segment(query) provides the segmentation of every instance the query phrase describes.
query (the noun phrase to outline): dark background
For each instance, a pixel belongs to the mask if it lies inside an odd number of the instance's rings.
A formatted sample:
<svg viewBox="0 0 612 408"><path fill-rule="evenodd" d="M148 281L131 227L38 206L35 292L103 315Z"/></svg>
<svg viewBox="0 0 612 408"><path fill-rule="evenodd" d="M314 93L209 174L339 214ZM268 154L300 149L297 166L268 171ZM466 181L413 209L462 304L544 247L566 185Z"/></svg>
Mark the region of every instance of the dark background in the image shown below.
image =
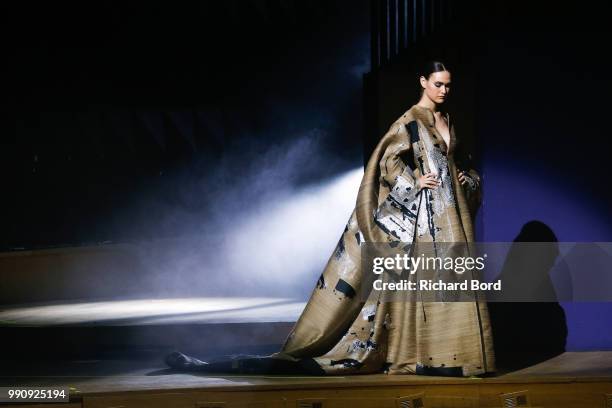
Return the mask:
<svg viewBox="0 0 612 408"><path fill-rule="evenodd" d="M115 2L2 5L5 22L4 104L1 133L4 141L1 158L5 183L0 244L4 248L27 248L157 238L184 234L184 226L175 220L176 209L196 214L205 222L215 190L236 182L276 145L284 151L305 132L332 158L324 165L308 157L297 159L293 173L284 176L294 183L308 183L361 163L361 75L368 69L368 2L255 1L203 2L180 3Z"/></svg>
<svg viewBox="0 0 612 408"><path fill-rule="evenodd" d="M278 185L312 184L363 164L363 156L396 116L418 101L411 80L413 62L425 56L422 46L406 53L396 62L376 70L379 85L376 99L365 98L363 75L370 70L370 1L245 1L178 3L113 2L3 5L3 107L1 120L3 185L0 246L6 250L183 236L194 233L193 225L205 225L220 190L233 188L256 170L273 182L250 186L249 195L258 196ZM548 226L560 241L612 241L612 193L609 170L611 129L608 102L612 89L607 55L612 32L604 2L587 0L579 3L510 1L452 2L455 20L427 53L447 61L456 74L450 108L459 125L458 136L472 142L475 163L484 177L484 201L478 220L479 240L512 241L526 222L537 219ZM564 304L570 330L569 349L608 349L612 343L609 320L610 304ZM282 161L286 165L265 167L270 160Z"/></svg>

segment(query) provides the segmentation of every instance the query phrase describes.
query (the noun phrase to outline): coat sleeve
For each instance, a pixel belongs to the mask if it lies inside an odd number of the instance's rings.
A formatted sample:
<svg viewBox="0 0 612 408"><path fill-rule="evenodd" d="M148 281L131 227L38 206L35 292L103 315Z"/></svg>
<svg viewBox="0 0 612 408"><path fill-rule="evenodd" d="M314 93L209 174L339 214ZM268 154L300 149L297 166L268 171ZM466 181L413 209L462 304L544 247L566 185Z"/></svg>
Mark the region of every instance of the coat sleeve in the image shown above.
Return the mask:
<svg viewBox="0 0 612 408"><path fill-rule="evenodd" d="M456 150L455 159L456 164L459 171L463 171L465 176L466 182L463 186L471 213L474 214L480 206L482 202L482 180L478 172L475 168L471 153L469 152L464 144L459 143Z"/></svg>
<svg viewBox="0 0 612 408"><path fill-rule="evenodd" d="M374 215L374 221L379 228L383 230L390 240L398 240L404 242L412 242L414 235L414 228L418 212L421 189L417 185L417 177L411 166L411 156L412 152L410 138L405 124L395 123L389 131L393 135L379 162L381 186L387 188L381 188L382 192L388 189L387 194L379 204Z"/></svg>

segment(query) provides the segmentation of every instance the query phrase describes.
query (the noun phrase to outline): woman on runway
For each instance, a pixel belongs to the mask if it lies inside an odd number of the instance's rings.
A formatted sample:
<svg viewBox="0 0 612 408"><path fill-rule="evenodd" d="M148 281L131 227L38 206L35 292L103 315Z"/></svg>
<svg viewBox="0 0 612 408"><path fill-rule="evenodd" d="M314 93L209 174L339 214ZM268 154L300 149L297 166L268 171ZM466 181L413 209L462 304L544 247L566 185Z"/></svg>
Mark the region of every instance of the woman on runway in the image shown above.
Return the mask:
<svg viewBox="0 0 612 408"><path fill-rule="evenodd" d="M477 203L481 185L479 176L473 169L458 169L454 156L457 145L452 119L441 110L451 90L451 72L442 62L432 61L425 66L418 78L422 91L419 101L398 118L379 142L368 162L360 187L355 208L334 251L318 281L306 306L280 351L269 356L242 356L206 362L175 352L166 357L166 364L177 369L217 372L265 373L358 374L373 373L469 376L495 371L491 330L486 302L478 300L464 302L430 301L383 301L380 291L372 291L366 299L358 295L366 284L361 263L361 246L365 243L417 244L422 243L468 243L474 241L472 223L475 208L468 203Z"/></svg>

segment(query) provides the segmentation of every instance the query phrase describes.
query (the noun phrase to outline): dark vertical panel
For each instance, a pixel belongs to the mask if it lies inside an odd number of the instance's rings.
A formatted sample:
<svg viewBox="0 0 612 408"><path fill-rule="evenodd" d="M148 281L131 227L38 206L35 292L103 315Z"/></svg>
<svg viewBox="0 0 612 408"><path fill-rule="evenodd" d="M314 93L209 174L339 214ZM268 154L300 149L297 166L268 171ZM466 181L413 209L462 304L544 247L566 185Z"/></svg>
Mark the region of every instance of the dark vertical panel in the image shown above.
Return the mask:
<svg viewBox="0 0 612 408"><path fill-rule="evenodd" d="M388 53L388 0L379 0L379 25L380 47L380 65L383 65L388 59L389 54Z"/></svg>
<svg viewBox="0 0 612 408"><path fill-rule="evenodd" d="M408 32L410 33L409 38L410 42L414 43L417 37L416 16L416 4L418 0L408 0Z"/></svg>
<svg viewBox="0 0 612 408"><path fill-rule="evenodd" d="M370 9L371 41L371 70L375 70L380 64L380 40L379 13L378 0L370 0Z"/></svg>
<svg viewBox="0 0 612 408"><path fill-rule="evenodd" d="M398 47L401 51L406 48L408 43L407 28L407 4L408 0L398 0L398 34L399 40Z"/></svg>
<svg viewBox="0 0 612 408"><path fill-rule="evenodd" d="M391 58L397 54L397 45L398 41L397 36L398 35L397 24L398 13L397 12L397 4L398 0L389 0L389 47L390 49L389 58Z"/></svg>
<svg viewBox="0 0 612 408"><path fill-rule="evenodd" d="M415 0L415 30L416 34L415 37L415 41L424 36L423 17L423 5L426 0Z"/></svg>
<svg viewBox="0 0 612 408"><path fill-rule="evenodd" d="M422 0L422 36L425 37L429 33L430 25L429 16L430 8L430 4L428 0Z"/></svg>
<svg viewBox="0 0 612 408"><path fill-rule="evenodd" d="M385 14L386 18L385 21L386 45L386 56L385 61L390 61L392 54L390 45L391 41L390 32L391 34L390 4L391 0L385 0Z"/></svg>
<svg viewBox="0 0 612 408"><path fill-rule="evenodd" d="M429 33L432 33L437 28L436 25L435 16L437 12L436 4L437 0L430 0L429 5Z"/></svg>

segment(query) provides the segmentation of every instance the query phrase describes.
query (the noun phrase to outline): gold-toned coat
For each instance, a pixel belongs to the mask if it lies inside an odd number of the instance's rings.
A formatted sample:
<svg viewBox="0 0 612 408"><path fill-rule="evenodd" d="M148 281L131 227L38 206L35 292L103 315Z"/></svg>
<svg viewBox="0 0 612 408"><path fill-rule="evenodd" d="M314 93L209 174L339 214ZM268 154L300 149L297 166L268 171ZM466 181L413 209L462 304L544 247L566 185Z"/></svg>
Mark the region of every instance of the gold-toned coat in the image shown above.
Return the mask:
<svg viewBox="0 0 612 408"><path fill-rule="evenodd" d="M472 210L467 202L477 202L481 181L473 169L468 172L468 183L463 187L458 180L453 154L457 144L453 124L449 122L450 140L449 148L435 128L433 111L414 105L392 124L375 149L367 165L360 187L355 208L334 252L331 256L302 314L276 357L294 360L313 359L325 373L336 374L387 372L391 374L429 374L470 376L495 371L491 329L486 302L381 302L374 290L365 302L356 295L363 281L360 245L364 242L473 242ZM441 183L439 188L418 190L416 181L423 171L438 173Z"/></svg>

